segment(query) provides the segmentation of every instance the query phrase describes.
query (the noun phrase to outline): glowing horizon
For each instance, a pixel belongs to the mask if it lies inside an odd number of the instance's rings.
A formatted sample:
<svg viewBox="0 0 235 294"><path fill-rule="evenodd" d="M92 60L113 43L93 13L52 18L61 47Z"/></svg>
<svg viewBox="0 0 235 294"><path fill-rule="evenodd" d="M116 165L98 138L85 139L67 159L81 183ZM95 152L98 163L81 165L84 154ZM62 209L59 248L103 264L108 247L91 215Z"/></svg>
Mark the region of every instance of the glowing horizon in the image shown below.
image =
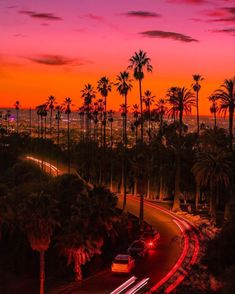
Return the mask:
<svg viewBox="0 0 235 294"><path fill-rule="evenodd" d="M0 107L13 107L16 100L20 100L22 108L30 108L43 103L51 95L55 96L60 104L68 96L72 98L75 109L82 104L80 92L85 83L90 83L95 86L98 79L105 74L114 82L116 75L127 68L129 59L135 51L141 49L147 52L152 61L153 73L146 73L143 83L144 91L148 89L156 96L156 100L164 97L168 88L172 86L184 86L190 89L192 82L192 75L199 73L205 78L199 96L200 114L208 116L210 104L207 97L223 83L224 78L232 78L235 72L234 11L232 0L220 0L216 1L202 0L162 0L157 2L153 0L137 0L134 4L129 1L90 1L60 0L56 6L51 0L44 3L34 0L2 0L0 4L1 47L0 56ZM107 99L108 109L118 110L123 100L114 89ZM134 80L133 89L128 98L128 105L139 103L138 83Z"/></svg>

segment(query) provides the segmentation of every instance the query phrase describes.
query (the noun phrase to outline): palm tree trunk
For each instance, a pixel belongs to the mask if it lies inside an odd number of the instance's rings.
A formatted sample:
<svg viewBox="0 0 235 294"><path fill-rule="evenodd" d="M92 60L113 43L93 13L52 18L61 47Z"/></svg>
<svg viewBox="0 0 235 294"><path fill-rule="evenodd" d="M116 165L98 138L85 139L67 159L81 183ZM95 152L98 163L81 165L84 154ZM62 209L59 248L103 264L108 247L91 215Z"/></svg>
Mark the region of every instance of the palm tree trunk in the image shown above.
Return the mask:
<svg viewBox="0 0 235 294"><path fill-rule="evenodd" d="M200 196L200 186L197 182L196 184L196 189L195 202L195 206L196 210L197 210L199 206Z"/></svg>
<svg viewBox="0 0 235 294"><path fill-rule="evenodd" d="M59 149L60 137L60 121L59 123L60 118L58 116L57 125L57 146ZM59 160L58 155L57 156L57 177L58 175Z"/></svg>
<svg viewBox="0 0 235 294"><path fill-rule="evenodd" d="M181 210L180 209L180 193L181 195L180 187L181 169L181 160L179 151L176 151L176 167L175 184L175 192L173 206L172 210L175 211Z"/></svg>
<svg viewBox="0 0 235 294"><path fill-rule="evenodd" d="M162 175L160 175L159 186L159 200L162 201L163 201L163 195L164 197L163 192L164 194L163 189L163 179Z"/></svg>
<svg viewBox="0 0 235 294"><path fill-rule="evenodd" d="M45 292L45 251L40 251L40 294L44 294Z"/></svg>
<svg viewBox="0 0 235 294"><path fill-rule="evenodd" d="M196 103L197 117L197 134L199 135L200 128L199 117L199 93L200 92L196 91Z"/></svg>
<svg viewBox="0 0 235 294"><path fill-rule="evenodd" d="M215 190L216 191L219 189L214 189L214 187L212 183L211 182L210 189L210 215L212 220L216 225L216 194Z"/></svg>
<svg viewBox="0 0 235 294"><path fill-rule="evenodd" d="M144 134L143 123L143 112L142 97L142 86L141 79L139 79L139 85L140 101L140 105L141 121L141 143L143 143Z"/></svg>
<svg viewBox="0 0 235 294"><path fill-rule="evenodd" d="M106 102L107 98L105 95L104 100L104 130L103 143L105 149L106 147Z"/></svg>
<svg viewBox="0 0 235 294"><path fill-rule="evenodd" d="M229 110L229 132L230 146L231 151L233 147L233 124L234 110L235 109L231 108Z"/></svg>
<svg viewBox="0 0 235 294"><path fill-rule="evenodd" d="M29 134L31 138L32 126L32 115L31 106L29 109Z"/></svg>
<svg viewBox="0 0 235 294"><path fill-rule="evenodd" d="M82 277L83 279L82 274L81 265L78 260L78 256L76 254L75 256L74 265L75 281L82 281Z"/></svg>
<svg viewBox="0 0 235 294"><path fill-rule="evenodd" d="M67 149L68 153L68 174L70 174L70 116L68 112L67 119L67 147L68 151Z"/></svg>
<svg viewBox="0 0 235 294"><path fill-rule="evenodd" d="M17 108L16 112L17 118L17 135L19 130L19 128L18 130L19 122L19 110Z"/></svg>

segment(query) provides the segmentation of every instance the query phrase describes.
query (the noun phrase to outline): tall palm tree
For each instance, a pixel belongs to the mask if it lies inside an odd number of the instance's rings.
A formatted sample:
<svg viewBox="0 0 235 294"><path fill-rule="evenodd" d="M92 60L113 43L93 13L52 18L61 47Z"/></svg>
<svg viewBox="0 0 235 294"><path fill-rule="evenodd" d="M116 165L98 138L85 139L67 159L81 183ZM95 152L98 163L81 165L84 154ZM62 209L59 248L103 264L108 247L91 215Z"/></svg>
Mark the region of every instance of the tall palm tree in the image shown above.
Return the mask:
<svg viewBox="0 0 235 294"><path fill-rule="evenodd" d="M86 135L87 139L90 139L91 132L90 119L90 115L92 102L96 95L95 95L96 93L93 86L89 83L84 86L84 87L81 91L82 95L81 96L84 100L84 107L86 115Z"/></svg>
<svg viewBox="0 0 235 294"><path fill-rule="evenodd" d="M133 112L134 121L133 125L135 130L135 143L137 146L138 138L138 134L139 118L139 106L138 104L134 104L132 108Z"/></svg>
<svg viewBox="0 0 235 294"><path fill-rule="evenodd" d="M211 107L210 108L211 115L212 113L214 117L214 128L218 127L217 126L217 113L219 109L216 101L216 97L215 95L211 95L209 98L209 101L213 102L212 103Z"/></svg>
<svg viewBox="0 0 235 294"><path fill-rule="evenodd" d="M116 81L115 85L117 88L118 93L123 97L124 97L124 113L127 114L127 97L133 86L132 85L132 79L130 79L130 75L129 72L125 71L121 72L120 72L116 79ZM124 145L126 148L127 140L127 117L125 114L124 131Z"/></svg>
<svg viewBox="0 0 235 294"><path fill-rule="evenodd" d="M178 97L178 91L179 87L173 86L175 87L170 87L167 91L166 98L167 96L167 101L170 105L171 106L168 110L168 115L173 119L174 125L178 116L178 111L176 103L176 101Z"/></svg>
<svg viewBox="0 0 235 294"><path fill-rule="evenodd" d="M148 118L148 131L149 141L150 143L151 133L151 106L154 102L155 95L154 97L151 92L152 91L146 90L144 94L143 101L145 104L147 114Z"/></svg>
<svg viewBox="0 0 235 294"><path fill-rule="evenodd" d="M177 142L175 150L175 156L176 156L175 160L176 164L175 187L175 192L173 206L173 210L176 211L180 209L180 200L181 190L180 186L181 178L181 144L183 128L183 115L186 114L186 115L191 113L192 107L193 106L195 106L195 97L191 91L186 89L185 87L181 88L176 87L174 90L174 95L170 96L169 100L168 100L172 107L171 109L179 116L179 136L177 140L175 141Z"/></svg>
<svg viewBox="0 0 235 294"><path fill-rule="evenodd" d="M63 111L63 106L58 105L55 107L56 113L55 119L57 123L57 145L59 148L60 140L60 127L61 115ZM57 157L57 176L58 174L58 170L59 162L58 155Z"/></svg>
<svg viewBox="0 0 235 294"><path fill-rule="evenodd" d="M160 125L159 129L161 134L162 134L163 128L163 120L166 113L168 109L167 110L166 101L163 99L159 99L155 105L156 105L156 110L159 116L160 120Z"/></svg>
<svg viewBox="0 0 235 294"><path fill-rule="evenodd" d="M127 143L127 99L128 95L132 88L132 81L130 78L130 73L126 71L122 71L124 72L120 72L116 79L116 81L115 85L117 88L118 93L123 97L124 97L123 112L124 116L123 125L123 145L124 149L122 161L122 186L124 190L123 193L124 197L123 204L123 211L126 207L126 192L127 194L126 187L127 183L126 182L127 178L126 169L126 158L125 158Z"/></svg>
<svg viewBox="0 0 235 294"><path fill-rule="evenodd" d="M18 101L16 101L14 107L15 105L16 115L16 129L18 135L19 127L19 115L20 105L20 101L16 100Z"/></svg>
<svg viewBox="0 0 235 294"><path fill-rule="evenodd" d="M45 102L42 106L42 112L41 114L44 119L44 137L46 140L47 132L47 119L46 121L48 111L47 106L47 105Z"/></svg>
<svg viewBox="0 0 235 294"><path fill-rule="evenodd" d="M71 107L72 99L69 97L68 97L64 99L64 109L65 113L67 116L67 143L68 159L68 173L70 173L70 121Z"/></svg>
<svg viewBox="0 0 235 294"><path fill-rule="evenodd" d="M40 294L44 294L45 292L45 253L48 250L53 232L58 223L57 219L58 215L57 207L57 203L52 196L42 192L38 194L32 194L28 197L26 197L19 209L18 215L20 226L27 236L27 237L32 249L40 253Z"/></svg>
<svg viewBox="0 0 235 294"><path fill-rule="evenodd" d="M107 115L107 97L109 92L111 92L112 86L112 84L106 76L103 76L98 82L97 91L101 94L104 99L104 118L103 123L104 129L103 144L105 148L106 146L106 133Z"/></svg>
<svg viewBox="0 0 235 294"><path fill-rule="evenodd" d="M204 80L204 79L201 75L197 74L194 74L193 77L193 82L192 86L194 91L195 91L196 95L196 103L197 119L197 133L198 135L200 130L199 113L199 92L201 88L200 82Z"/></svg>
<svg viewBox="0 0 235 294"><path fill-rule="evenodd" d="M152 72L153 68L151 64L151 60L147 55L147 53L142 50L139 50L139 52L135 52L133 56L129 59L130 64L128 68L132 69L134 72L134 77L139 83L140 106L140 110L141 128L141 142L143 143L144 134L143 123L143 106L142 87L142 81L144 78L144 70L147 70L147 72Z"/></svg>
<svg viewBox="0 0 235 294"><path fill-rule="evenodd" d="M55 97L51 95L51 96L48 97L47 103L50 114L50 135L52 138L52 123L53 111L55 107L56 98Z"/></svg>
<svg viewBox="0 0 235 294"><path fill-rule="evenodd" d="M228 79L224 80L224 82L221 86L221 88L215 91L214 96L215 94L217 101L218 99L220 103L219 107L219 111L225 115L226 116L228 110L229 116L229 128L230 144L230 148L232 151L233 139L233 123L234 119L235 103L235 77L232 79Z"/></svg>
<svg viewBox="0 0 235 294"><path fill-rule="evenodd" d="M222 152L213 154L210 152L201 152L196 155L196 160L192 168L192 171L194 175L196 180L201 187L209 188L210 192L210 213L212 218L216 223L216 194L220 186L227 188L231 185L231 181L233 173L233 164L231 154Z"/></svg>

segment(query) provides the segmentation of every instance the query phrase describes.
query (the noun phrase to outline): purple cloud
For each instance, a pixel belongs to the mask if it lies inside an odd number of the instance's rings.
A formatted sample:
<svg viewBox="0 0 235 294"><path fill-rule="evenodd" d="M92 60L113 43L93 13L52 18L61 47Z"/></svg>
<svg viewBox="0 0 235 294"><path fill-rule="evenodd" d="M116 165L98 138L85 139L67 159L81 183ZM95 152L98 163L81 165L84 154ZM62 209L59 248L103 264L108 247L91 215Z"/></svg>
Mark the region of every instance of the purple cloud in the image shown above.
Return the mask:
<svg viewBox="0 0 235 294"><path fill-rule="evenodd" d="M198 40L186 35L180 33L172 32L163 31L157 30L152 30L148 31L140 32L139 34L143 36L153 38L157 38L170 39L179 41L188 43L193 42L198 42Z"/></svg>
<svg viewBox="0 0 235 294"><path fill-rule="evenodd" d="M207 21L210 22L218 22L231 23L235 22L235 8L233 7L224 7L209 11L204 11L203 13L208 16L211 18Z"/></svg>
<svg viewBox="0 0 235 294"><path fill-rule="evenodd" d="M26 10L22 10L18 12L21 14L25 14L31 17L32 18L44 19L46 20L59 21L64 20L61 17L57 16L52 13L40 13L33 11Z"/></svg>
<svg viewBox="0 0 235 294"><path fill-rule="evenodd" d="M141 11L129 11L123 15L130 17L148 18L154 18L161 17L161 15L154 12L145 11L139 10Z"/></svg>
<svg viewBox="0 0 235 294"><path fill-rule="evenodd" d="M235 35L235 28L224 28L226 29L211 30L211 32L219 33L223 33Z"/></svg>
<svg viewBox="0 0 235 294"><path fill-rule="evenodd" d="M39 55L32 57L26 58L34 62L41 64L54 66L58 66L65 65L74 64L75 60L73 59L68 58L60 55L50 55L44 54L46 55ZM81 62L80 64L76 64L78 65L82 65Z"/></svg>

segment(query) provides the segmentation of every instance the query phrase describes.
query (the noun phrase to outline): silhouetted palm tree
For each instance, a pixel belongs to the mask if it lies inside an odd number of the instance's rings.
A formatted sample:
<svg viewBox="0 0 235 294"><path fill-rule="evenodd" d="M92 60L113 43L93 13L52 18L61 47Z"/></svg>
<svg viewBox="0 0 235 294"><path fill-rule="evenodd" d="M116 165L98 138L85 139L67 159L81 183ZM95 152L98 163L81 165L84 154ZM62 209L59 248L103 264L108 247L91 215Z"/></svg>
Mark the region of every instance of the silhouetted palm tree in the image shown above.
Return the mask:
<svg viewBox="0 0 235 294"><path fill-rule="evenodd" d="M144 94L143 101L145 103L146 111L148 119L148 131L149 141L150 143L151 135L151 106L154 102L155 95L154 97L151 92L152 91L146 90Z"/></svg>
<svg viewBox="0 0 235 294"><path fill-rule="evenodd" d="M132 81L130 78L129 72L125 71L121 72L120 72L116 79L116 81L115 85L119 94L124 97L124 104L122 104L123 112L122 110L122 115L124 119L123 122L123 145L124 149L122 163L122 186L124 190L123 193L124 197L123 204L123 209L125 209L126 205L126 192L127 194L126 188L127 182L126 184L127 179L126 168L126 160L125 153L126 155L127 137L127 97L132 88Z"/></svg>
<svg viewBox="0 0 235 294"><path fill-rule="evenodd" d="M233 141L233 125L235 106L235 78L231 79L226 79L222 85L221 84L221 89L216 90L214 94L219 101L220 103L219 107L219 111L225 115L226 116L228 110L229 116L229 127L230 145L230 149L232 149Z"/></svg>
<svg viewBox="0 0 235 294"><path fill-rule="evenodd" d="M19 113L20 105L20 101L17 100L15 103L16 117L16 129L18 135L19 127Z"/></svg>
<svg viewBox="0 0 235 294"><path fill-rule="evenodd" d="M138 51L140 52L135 52L133 56L129 59L130 64L128 68L133 69L134 73L134 78L139 81L139 85L140 103L140 109L141 129L141 142L143 143L144 134L143 125L143 108L142 101L143 103L142 90L142 81L144 78L144 71L146 68L147 72L152 72L153 66L152 68L151 61L151 60L148 56L147 58L147 53L141 50Z"/></svg>
<svg viewBox="0 0 235 294"><path fill-rule="evenodd" d="M174 86L174 87L169 88L166 95L167 97L167 101L170 105L171 106L168 110L168 115L173 119L174 125L175 123L179 113L177 107L176 102L178 95L178 90L179 88Z"/></svg>
<svg viewBox="0 0 235 294"><path fill-rule="evenodd" d="M52 138L52 123L53 111L55 107L56 99L54 96L49 96L47 102L48 107L50 114L50 135Z"/></svg>
<svg viewBox="0 0 235 294"><path fill-rule="evenodd" d="M213 102L212 103L211 108L210 106L210 111L212 115L213 113L214 121L214 128L218 127L217 126L217 113L219 109L216 101L216 97L215 95L211 95L209 98L209 101Z"/></svg>
<svg viewBox="0 0 235 294"><path fill-rule="evenodd" d="M159 128L161 135L163 131L163 120L166 113L168 109L167 110L166 101L163 99L159 99L156 104L156 110L159 116L160 120L160 126Z"/></svg>
<svg viewBox="0 0 235 294"><path fill-rule="evenodd" d="M195 74L194 73L193 78L194 83L192 85L193 89L196 93L196 103L197 119L197 134L199 135L200 128L199 115L199 92L201 88L200 82L204 80L204 79L201 75L197 74Z"/></svg>
<svg viewBox="0 0 235 294"><path fill-rule="evenodd" d="M55 119L57 123L57 145L59 148L60 142L60 127L61 115L63 111L63 107L59 105L58 104L55 108L56 112ZM57 176L58 174L59 159L57 155L57 157Z"/></svg>
<svg viewBox="0 0 235 294"><path fill-rule="evenodd" d="M127 118L126 113L127 115L127 97L133 86L132 85L132 79L130 79L130 77L129 72L125 71L123 71L117 76L115 85L117 88L118 93L123 97L124 97L124 105L123 103L124 108L123 113L125 117L124 124L124 129L123 133L124 135L124 139L123 143L126 148L127 140L127 129L126 131L127 125Z"/></svg>
<svg viewBox="0 0 235 294"><path fill-rule="evenodd" d="M227 188L230 186L233 172L233 164L231 154L222 152L216 154L212 154L209 152L201 152L196 155L196 160L192 170L196 180L201 187L209 188L210 192L210 213L212 218L216 223L216 195L219 186Z"/></svg>
<svg viewBox="0 0 235 294"><path fill-rule="evenodd" d="M65 98L64 103L64 109L65 113L67 116L67 143L68 159L68 173L70 173L70 121L71 107L72 99L70 97L66 97L68 98Z"/></svg>
<svg viewBox="0 0 235 294"><path fill-rule="evenodd" d="M32 249L40 253L40 294L44 294L45 282L45 252L48 250L53 232L55 227L58 226L57 217L57 203L51 195L45 194L42 192L38 194L32 194L28 197L26 197L21 206L18 213L20 226L27 236L27 237Z"/></svg>
<svg viewBox="0 0 235 294"><path fill-rule="evenodd" d="M101 94L104 99L104 114L103 112L104 117L103 122L104 129L103 144L105 148L106 146L106 133L107 115L107 97L109 92L111 92L112 86L111 82L108 80L110 79L105 76L103 76L98 82L97 91Z"/></svg>
<svg viewBox="0 0 235 294"><path fill-rule="evenodd" d="M86 133L87 139L91 140L90 139L91 132L90 119L90 114L92 102L95 97L95 93L96 93L93 86L89 83L84 86L85 87L81 90L82 96L81 96L84 100L84 108L86 115Z"/></svg>
<svg viewBox="0 0 235 294"><path fill-rule="evenodd" d="M175 147L175 153L176 159L175 157L176 164L175 187L175 192L173 206L173 210L176 211L180 209L180 197L181 193L180 189L181 175L181 150L180 152L181 147L181 143L183 127L183 114L190 114L191 112L192 106L195 106L195 97L191 91L186 89L185 87L181 88L177 87L173 89L173 95L169 97L169 102L172 106L172 108L171 108L174 113L178 114L179 118L179 137L176 141L177 143ZM172 87L168 92L172 93Z"/></svg>
<svg viewBox="0 0 235 294"><path fill-rule="evenodd" d="M133 112L134 121L133 125L135 132L135 143L137 146L138 138L138 134L139 118L139 114L140 114L139 110L139 106L138 104L134 104L132 108Z"/></svg>

